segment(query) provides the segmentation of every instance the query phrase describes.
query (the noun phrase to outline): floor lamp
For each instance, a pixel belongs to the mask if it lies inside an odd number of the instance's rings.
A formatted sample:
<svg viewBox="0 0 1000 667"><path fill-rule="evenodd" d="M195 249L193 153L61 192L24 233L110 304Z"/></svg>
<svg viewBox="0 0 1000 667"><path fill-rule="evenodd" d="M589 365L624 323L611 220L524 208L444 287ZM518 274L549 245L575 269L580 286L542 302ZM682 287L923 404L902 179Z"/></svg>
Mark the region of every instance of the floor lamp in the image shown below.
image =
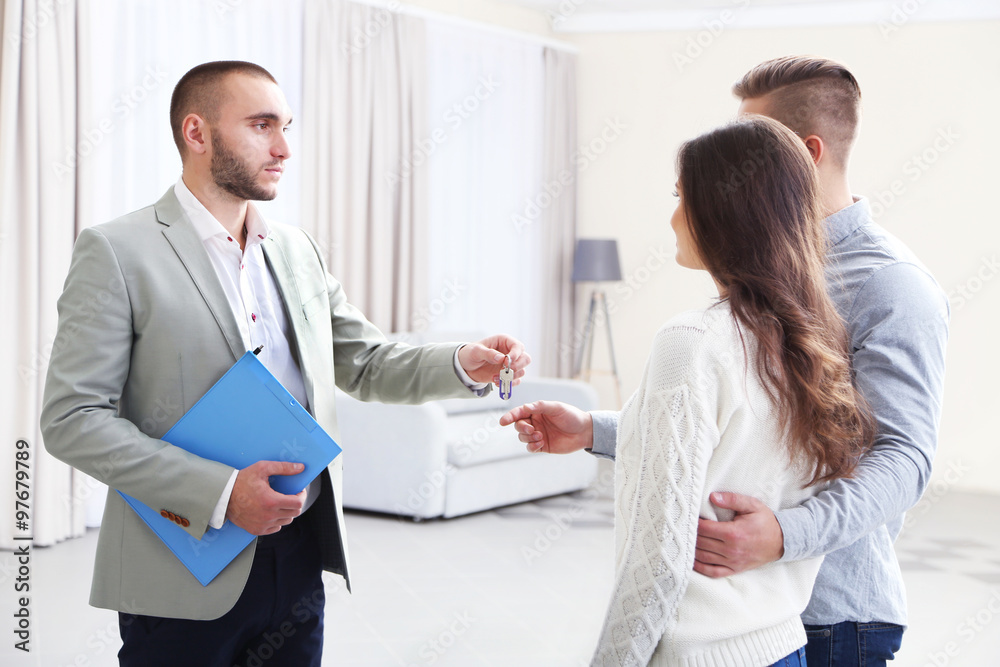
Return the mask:
<svg viewBox="0 0 1000 667"><path fill-rule="evenodd" d="M613 281L618 281L622 279L617 243L615 239L578 239L575 252L572 279L573 283L588 282L599 283ZM590 380L595 322L598 309L602 311L606 329L611 365L611 373L614 378L619 409L622 405L620 380L617 369L606 297L604 290L596 284L591 294L588 318L585 326L583 340L577 355L575 376Z"/></svg>

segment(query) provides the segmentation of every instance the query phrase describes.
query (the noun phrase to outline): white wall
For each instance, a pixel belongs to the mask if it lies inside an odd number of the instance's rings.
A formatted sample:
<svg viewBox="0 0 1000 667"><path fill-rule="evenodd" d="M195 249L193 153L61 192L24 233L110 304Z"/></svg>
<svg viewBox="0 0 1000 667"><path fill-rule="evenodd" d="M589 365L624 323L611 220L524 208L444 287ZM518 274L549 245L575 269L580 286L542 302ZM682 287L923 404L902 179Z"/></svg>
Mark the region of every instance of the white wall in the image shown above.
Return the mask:
<svg viewBox="0 0 1000 667"><path fill-rule="evenodd" d="M944 416L935 475L939 490L949 469L956 488L1000 493L1000 439L993 415L1000 413L1000 358L995 351L1000 314L1000 230L993 207L997 170L992 158L1000 152L1000 139L991 122L1000 103L997 74L1000 69L1000 22L907 25L885 39L874 25L857 27L723 31L692 63L679 67L673 55L687 49L694 32L573 35L572 41L580 48L580 142L594 141L609 119L619 118L628 128L593 161L580 180L580 236L618 236L622 250L623 272L634 280L610 289L619 306L613 322L625 394L631 393L640 378L650 340L661 323L676 312L701 305L713 292L706 276L657 259L664 250L671 255L675 243L668 221L673 206L674 158L678 144L732 117L737 106L729 91L731 83L760 60L793 53L819 54L846 62L861 82L865 112L862 133L851 167L853 191L875 198L882 192L888 205L878 220L921 256L953 300ZM932 163L919 168L913 158L926 152ZM607 386L601 388L605 403L611 408L614 395ZM964 287L972 298L963 298L957 288ZM936 138L951 132L950 144ZM898 195L889 201L895 181Z"/></svg>

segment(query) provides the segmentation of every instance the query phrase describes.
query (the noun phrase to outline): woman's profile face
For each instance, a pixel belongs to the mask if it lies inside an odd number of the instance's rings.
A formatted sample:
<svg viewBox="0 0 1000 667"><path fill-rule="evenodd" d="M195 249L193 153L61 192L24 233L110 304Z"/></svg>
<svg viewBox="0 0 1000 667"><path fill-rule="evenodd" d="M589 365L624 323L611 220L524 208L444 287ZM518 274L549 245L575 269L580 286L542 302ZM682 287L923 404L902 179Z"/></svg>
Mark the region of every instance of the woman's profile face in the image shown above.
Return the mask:
<svg viewBox="0 0 1000 667"><path fill-rule="evenodd" d="M704 270L705 266L701 259L691 233L681 189L678 182L675 186L675 195L677 199L677 206L670 221L677 240L677 249L676 260L679 265L687 268Z"/></svg>

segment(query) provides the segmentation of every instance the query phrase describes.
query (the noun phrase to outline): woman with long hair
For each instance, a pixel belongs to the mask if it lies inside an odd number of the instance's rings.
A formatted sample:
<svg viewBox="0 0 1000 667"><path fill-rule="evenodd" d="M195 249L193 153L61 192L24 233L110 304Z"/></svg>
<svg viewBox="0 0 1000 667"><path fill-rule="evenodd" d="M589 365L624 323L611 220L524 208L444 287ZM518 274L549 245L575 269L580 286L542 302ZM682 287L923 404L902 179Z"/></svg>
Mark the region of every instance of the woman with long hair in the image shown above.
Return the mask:
<svg viewBox="0 0 1000 667"><path fill-rule="evenodd" d="M792 132L771 118L746 117L683 144L677 156L677 208L670 221L677 235L677 261L681 266L709 271L719 289L719 299L707 308L682 314L668 321L656 336L640 385L620 415L616 453L616 580L593 665L671 665L725 667L804 664L805 633L799 616L808 602L821 559L774 563L725 578L713 579L693 572L699 516L719 521L732 518L709 503L709 491L730 491L759 498L773 510L796 506L836 478L849 476L874 436L874 419L852 383L845 328L828 296L824 274L825 239L814 165L804 145Z"/></svg>

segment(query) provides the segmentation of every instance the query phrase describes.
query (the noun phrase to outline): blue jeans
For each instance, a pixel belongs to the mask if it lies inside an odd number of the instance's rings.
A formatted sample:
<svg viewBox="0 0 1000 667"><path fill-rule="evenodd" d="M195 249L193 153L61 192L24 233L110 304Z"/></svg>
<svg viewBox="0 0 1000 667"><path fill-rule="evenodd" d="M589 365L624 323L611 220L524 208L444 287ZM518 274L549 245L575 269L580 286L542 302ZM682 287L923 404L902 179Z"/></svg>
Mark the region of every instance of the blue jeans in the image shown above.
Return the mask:
<svg viewBox="0 0 1000 667"><path fill-rule="evenodd" d="M783 658L777 662L772 664L770 667L806 667L807 663L805 647L803 647Z"/></svg>
<svg viewBox="0 0 1000 667"><path fill-rule="evenodd" d="M893 660L901 645L903 626L886 623L858 623L849 621L833 625L805 625L807 637L806 654L810 667L885 667L886 661Z"/></svg>

